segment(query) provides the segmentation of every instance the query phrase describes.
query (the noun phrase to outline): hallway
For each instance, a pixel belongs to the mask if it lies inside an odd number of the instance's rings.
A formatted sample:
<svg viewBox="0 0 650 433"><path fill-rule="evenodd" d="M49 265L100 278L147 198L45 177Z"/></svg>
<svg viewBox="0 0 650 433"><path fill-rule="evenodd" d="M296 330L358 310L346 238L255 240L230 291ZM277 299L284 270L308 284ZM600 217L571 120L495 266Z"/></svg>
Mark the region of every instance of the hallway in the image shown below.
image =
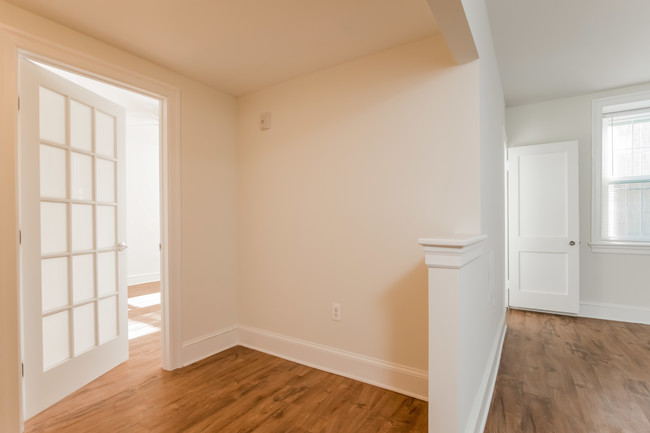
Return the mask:
<svg viewBox="0 0 650 433"><path fill-rule="evenodd" d="M512 310L508 312L508 326L498 375L485 433L531 433L536 432L573 433L647 433L650 426L650 326L645 325Z"/></svg>

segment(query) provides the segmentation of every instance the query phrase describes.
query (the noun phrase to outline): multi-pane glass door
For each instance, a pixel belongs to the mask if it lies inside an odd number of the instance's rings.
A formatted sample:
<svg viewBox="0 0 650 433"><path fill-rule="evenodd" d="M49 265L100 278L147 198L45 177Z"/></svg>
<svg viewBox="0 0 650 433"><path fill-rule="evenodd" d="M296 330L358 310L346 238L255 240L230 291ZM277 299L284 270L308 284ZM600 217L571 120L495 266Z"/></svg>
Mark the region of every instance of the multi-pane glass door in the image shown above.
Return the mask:
<svg viewBox="0 0 650 433"><path fill-rule="evenodd" d="M98 96L76 86L24 59L21 65L21 218L25 240L22 251L25 355L26 416L31 416L66 395L61 390L81 386L123 360L128 353L126 332L121 320L125 322L125 296L121 281L119 232L123 230L120 218L124 213L119 204L121 181L124 113L122 109ZM34 228L35 215L26 215L36 209L39 224ZM66 384L51 385L68 376Z"/></svg>
<svg viewBox="0 0 650 433"><path fill-rule="evenodd" d="M116 121L114 117L45 87L39 87L41 238L41 263L43 331L43 367L47 369L117 336L116 234L115 135ZM70 131L68 142L66 130Z"/></svg>

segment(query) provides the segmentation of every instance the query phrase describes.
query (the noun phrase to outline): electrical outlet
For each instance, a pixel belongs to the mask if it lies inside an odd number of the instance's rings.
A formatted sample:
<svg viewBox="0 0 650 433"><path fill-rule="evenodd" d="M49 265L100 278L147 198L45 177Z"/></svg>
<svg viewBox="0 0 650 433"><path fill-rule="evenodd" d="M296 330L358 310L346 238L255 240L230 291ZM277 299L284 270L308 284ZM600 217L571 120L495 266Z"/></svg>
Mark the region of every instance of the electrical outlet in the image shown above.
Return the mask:
<svg viewBox="0 0 650 433"><path fill-rule="evenodd" d="M337 303L333 303L332 306L332 320L337 321L341 321L341 305Z"/></svg>

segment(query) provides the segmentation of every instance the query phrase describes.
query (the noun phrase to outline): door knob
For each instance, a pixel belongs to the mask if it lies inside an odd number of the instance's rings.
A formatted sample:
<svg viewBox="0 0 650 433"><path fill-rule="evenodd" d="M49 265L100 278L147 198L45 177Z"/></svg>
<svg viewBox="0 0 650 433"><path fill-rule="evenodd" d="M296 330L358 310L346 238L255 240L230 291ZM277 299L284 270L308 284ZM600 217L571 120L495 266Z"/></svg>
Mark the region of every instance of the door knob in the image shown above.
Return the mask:
<svg viewBox="0 0 650 433"><path fill-rule="evenodd" d="M128 248L128 245L124 242L119 242L117 246L118 250L118 251L122 251Z"/></svg>
<svg viewBox="0 0 650 433"><path fill-rule="evenodd" d="M569 244L570 246L574 246L575 245L575 241L570 241Z"/></svg>

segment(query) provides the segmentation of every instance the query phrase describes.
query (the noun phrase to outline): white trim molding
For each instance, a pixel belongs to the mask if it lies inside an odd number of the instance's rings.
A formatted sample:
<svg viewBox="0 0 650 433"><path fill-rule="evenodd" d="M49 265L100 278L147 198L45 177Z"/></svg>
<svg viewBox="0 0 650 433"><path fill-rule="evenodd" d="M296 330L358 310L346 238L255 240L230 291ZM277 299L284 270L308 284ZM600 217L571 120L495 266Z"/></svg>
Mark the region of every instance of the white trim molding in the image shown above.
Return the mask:
<svg viewBox="0 0 650 433"><path fill-rule="evenodd" d="M421 238L417 242L424 247L425 255L425 263L428 267L447 268L458 269L464 266L481 255L483 251L483 245L488 235L450 235L442 237Z"/></svg>
<svg viewBox="0 0 650 433"><path fill-rule="evenodd" d="M160 272L156 273L128 276L127 283L129 286L143 284L147 283L160 281Z"/></svg>
<svg viewBox="0 0 650 433"><path fill-rule="evenodd" d="M646 308L625 305L601 303L589 302L581 302L579 314L580 317L617 321L650 325L650 309Z"/></svg>
<svg viewBox="0 0 650 433"><path fill-rule="evenodd" d="M237 325L235 325L183 342L181 360L183 368L184 367L221 352L231 348L239 344L239 334Z"/></svg>
<svg viewBox="0 0 650 433"><path fill-rule="evenodd" d="M606 243L605 241L600 243L591 243L589 244L593 253L610 253L625 254L646 255L650 254L650 244L646 243L634 243L612 242Z"/></svg>
<svg viewBox="0 0 650 433"><path fill-rule="evenodd" d="M507 328L506 323L506 316L504 313L500 326L501 331L496 334L490 353L490 361L486 366L478 393L477 393L475 402L467 424L466 433L482 433L485 428L498 373Z"/></svg>
<svg viewBox="0 0 650 433"><path fill-rule="evenodd" d="M428 400L427 393L428 375L427 371L417 369L311 342L294 338L280 334L247 326L239 326L240 345L307 366L356 380L423 400Z"/></svg>
<svg viewBox="0 0 650 433"><path fill-rule="evenodd" d="M0 222L0 288L0 342L3 354L0 359L0 432L16 432L23 430L22 399L21 355L19 298L19 241L18 202L18 112L16 102L18 98L18 79L17 48L11 36L0 24L0 105L0 170L3 178L0 187Z"/></svg>
<svg viewBox="0 0 650 433"><path fill-rule="evenodd" d="M400 393L408 396L427 401L428 397L428 372L426 371L327 346L248 326L233 325L229 327L184 342L182 346L182 366L186 366L239 345L307 366Z"/></svg>

